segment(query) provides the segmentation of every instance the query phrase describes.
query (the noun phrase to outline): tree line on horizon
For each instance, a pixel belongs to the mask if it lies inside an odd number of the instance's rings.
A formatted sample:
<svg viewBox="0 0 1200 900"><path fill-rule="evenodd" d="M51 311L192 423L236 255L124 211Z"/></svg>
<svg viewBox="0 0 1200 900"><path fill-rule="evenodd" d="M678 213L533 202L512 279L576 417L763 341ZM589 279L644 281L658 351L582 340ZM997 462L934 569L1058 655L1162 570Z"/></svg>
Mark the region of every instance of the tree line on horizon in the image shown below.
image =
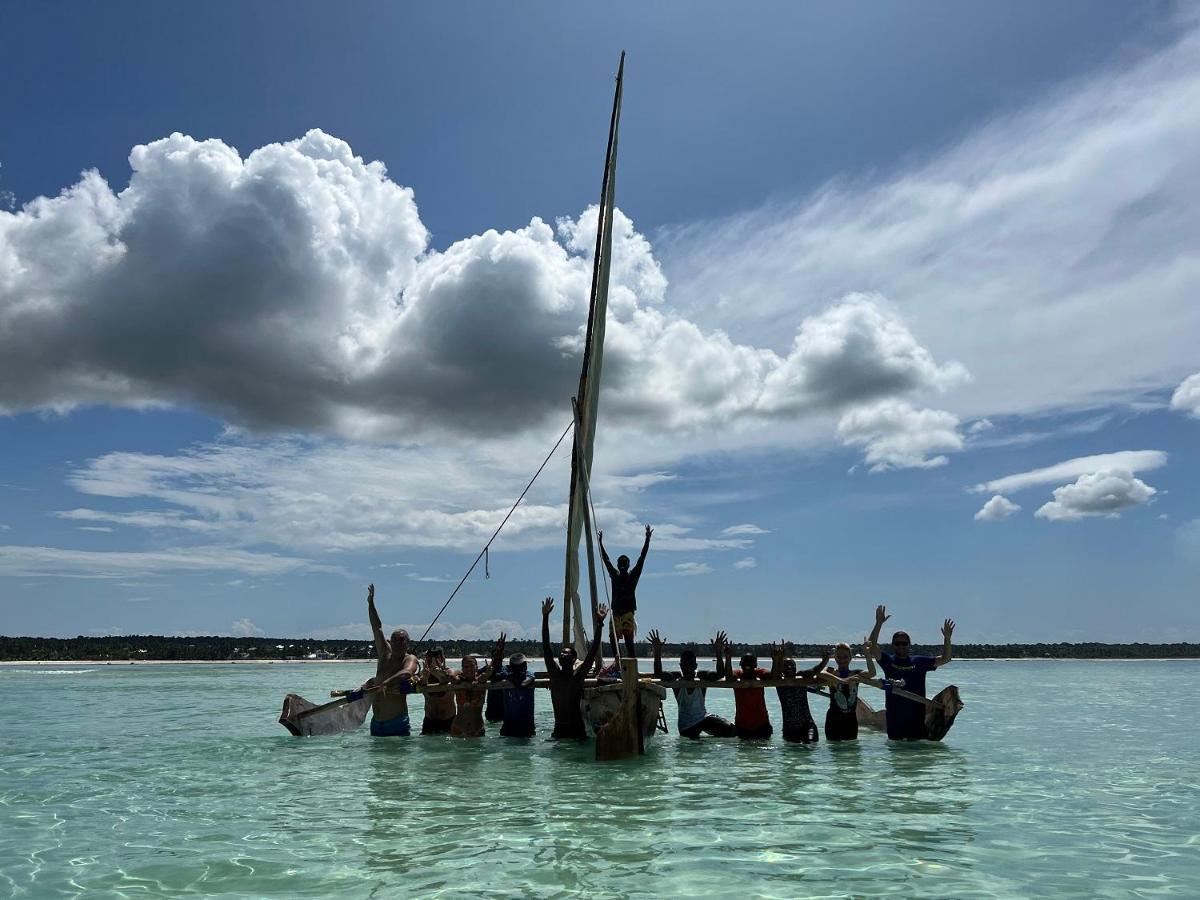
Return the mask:
<svg viewBox="0 0 1200 900"><path fill-rule="evenodd" d="M370 660L375 658L374 644L369 640L203 636L178 637L150 635L126 635L118 636L78 636L74 638L16 637L0 636L0 661L55 661L92 660L115 661L164 660L187 661L325 659ZM1200 643L1151 643L1051 642L1047 643L957 644L953 649L955 658L1067 659L1163 659L1200 657ZM419 653L440 646L451 659L467 654L490 656L495 643L482 640L425 641L414 649ZM702 658L712 655L707 642L666 642L663 655L676 658L683 649L691 649ZM508 640L507 650L539 659L541 655L540 640ZM796 643L790 646L796 656L807 659L818 658L830 645L817 643ZM734 644L735 653L752 652L767 660L770 656L770 642ZM941 644L914 646L915 653L939 655ZM643 659L652 656L648 642L636 642L636 654Z"/></svg>

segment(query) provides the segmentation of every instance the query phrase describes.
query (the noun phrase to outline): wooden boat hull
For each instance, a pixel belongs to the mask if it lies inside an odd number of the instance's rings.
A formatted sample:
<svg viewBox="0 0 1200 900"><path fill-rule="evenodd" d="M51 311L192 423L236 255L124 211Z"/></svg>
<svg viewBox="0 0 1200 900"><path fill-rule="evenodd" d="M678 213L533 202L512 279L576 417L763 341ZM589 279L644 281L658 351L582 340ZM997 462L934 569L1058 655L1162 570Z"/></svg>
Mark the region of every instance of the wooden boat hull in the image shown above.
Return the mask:
<svg viewBox="0 0 1200 900"><path fill-rule="evenodd" d="M583 714L590 733L595 736L601 727L611 721L621 707L623 696L620 683L585 689L583 703ZM651 738L657 731L661 712L662 702L666 695L666 690L657 685L640 684L638 688L640 703L640 728L644 740Z"/></svg>

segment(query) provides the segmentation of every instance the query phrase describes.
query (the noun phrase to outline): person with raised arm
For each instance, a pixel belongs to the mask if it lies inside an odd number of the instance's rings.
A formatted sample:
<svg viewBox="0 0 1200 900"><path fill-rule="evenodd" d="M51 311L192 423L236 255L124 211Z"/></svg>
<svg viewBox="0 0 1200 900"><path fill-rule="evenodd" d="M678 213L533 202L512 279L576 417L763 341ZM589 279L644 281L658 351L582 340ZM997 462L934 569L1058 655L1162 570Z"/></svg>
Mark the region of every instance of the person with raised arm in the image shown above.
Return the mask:
<svg viewBox="0 0 1200 900"><path fill-rule="evenodd" d="M911 655L911 639L906 631L896 631L892 637L892 653L880 651L878 644L879 632L889 616L882 604L876 610L875 624L868 641L886 677L903 683L904 691L926 697L926 674L952 661L951 643L955 622L947 617L941 630L943 637L943 653L938 657ZM888 691L885 704L888 739L899 740L924 739L927 735L925 720L925 705Z"/></svg>
<svg viewBox="0 0 1200 900"><path fill-rule="evenodd" d="M819 739L819 731L813 718L808 701L808 686L823 681L823 671L831 656L827 650L820 661L814 667L798 672L795 659L786 653L787 643L781 640L778 644L772 644L772 678L796 679L801 683L795 686L776 686L783 720L782 736L785 741L795 743L816 743Z"/></svg>
<svg viewBox="0 0 1200 900"><path fill-rule="evenodd" d="M484 717L487 722L502 722L504 718L504 690L487 690L484 711ZM494 655L498 657L503 656L503 649L506 642L506 633L503 632L499 635L497 649ZM490 662L487 667L492 677L499 678L498 671Z"/></svg>
<svg viewBox="0 0 1200 900"><path fill-rule="evenodd" d="M678 706L677 728L680 736L696 740L704 733L720 737L732 737L735 733L734 725L721 717L708 713L706 706L706 688L698 685L686 686L672 686ZM662 663L663 642L657 630L653 628L648 635L654 658L654 676L661 681L668 683L676 680L699 681L717 681L725 676L724 646L728 640L724 631L719 631L712 641L716 671L699 670L696 653L690 649L682 650L679 660L680 670L673 672L665 672Z"/></svg>
<svg viewBox="0 0 1200 900"><path fill-rule="evenodd" d="M858 732L858 687L862 681L875 678L876 673L872 641L868 636L863 643L863 654L868 669L851 669L852 653L850 645L844 642L837 644L834 650L835 666L828 667L826 682L830 688L830 700L825 719L825 732L827 740L832 742L856 740Z"/></svg>
<svg viewBox="0 0 1200 900"><path fill-rule="evenodd" d="M750 740L767 739L774 733L765 702L765 693L762 687L734 688L735 714L735 732L737 737ZM743 654L740 660L740 668L733 670L731 645L725 644L726 663L726 679L734 681L751 681L760 680L768 676L768 670L758 667L758 657L752 653Z"/></svg>
<svg viewBox="0 0 1200 900"><path fill-rule="evenodd" d="M372 694L372 716L369 733L375 737L410 736L410 727L406 693L411 691L410 681L419 668L417 658L409 650L410 637L404 628L395 629L388 640L384 635L381 619L375 605L375 586L371 583L368 588L368 613L377 655L377 674L362 687L376 687ZM388 688L394 685L405 688L404 692L389 693Z"/></svg>
<svg viewBox="0 0 1200 900"><path fill-rule="evenodd" d="M421 732L422 735L447 734L451 732L456 713L455 698L450 690L424 693L425 711ZM439 646L427 651L420 682L424 686L451 684L454 680L454 676L447 667L444 650Z"/></svg>
<svg viewBox="0 0 1200 900"><path fill-rule="evenodd" d="M454 692L456 712L450 731L451 735L458 737L482 737L486 730L483 710L485 693L491 693L478 690L463 689ZM479 671L477 658L472 654L468 654L461 660L461 669L454 674L455 682L468 686L488 681L491 675L490 665Z"/></svg>
<svg viewBox="0 0 1200 900"><path fill-rule="evenodd" d="M503 717L500 732L501 737L525 738L534 736L536 732L534 713L534 677L529 671L525 656L520 653L511 654L506 666L503 661L503 653L505 646L505 634L498 640L490 667L498 680L509 680L513 686L497 692L503 696Z"/></svg>
<svg viewBox="0 0 1200 900"><path fill-rule="evenodd" d="M554 598L546 597L542 604L542 644L544 660L548 676L555 723L551 737L555 740L565 739L586 740L588 736L581 705L583 698L584 682L596 659L602 638L602 626L608 611L606 606L600 605L596 611L593 638L586 656L580 666L575 648L569 644L564 644L556 657L551 648L550 639L549 617L554 607Z"/></svg>
<svg viewBox="0 0 1200 900"><path fill-rule="evenodd" d="M602 531L597 534L601 557L610 577L612 588L612 605L613 625L617 639L624 639L627 657L634 657L634 638L636 634L636 588L641 575L653 532L651 525L646 525L644 543L636 565L631 570L629 556L619 555L615 569L604 547ZM612 648L614 658L619 656L615 642Z"/></svg>

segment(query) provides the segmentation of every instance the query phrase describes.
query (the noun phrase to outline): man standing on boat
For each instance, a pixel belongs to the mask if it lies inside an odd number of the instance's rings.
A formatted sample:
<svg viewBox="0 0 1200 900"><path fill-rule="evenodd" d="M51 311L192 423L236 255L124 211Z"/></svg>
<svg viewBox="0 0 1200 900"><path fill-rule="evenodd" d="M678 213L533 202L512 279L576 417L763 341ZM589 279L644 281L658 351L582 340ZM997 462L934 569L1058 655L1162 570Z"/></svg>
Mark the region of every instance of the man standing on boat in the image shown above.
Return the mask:
<svg viewBox="0 0 1200 900"><path fill-rule="evenodd" d="M762 687L734 688L735 714L735 732L738 737L744 739L768 739L774 733L765 702L765 693ZM742 655L739 669L732 669L732 650L730 645L726 644L726 676L728 680L743 681L754 681L766 678L769 674L767 670L759 667L757 656L751 652Z"/></svg>
<svg viewBox="0 0 1200 900"><path fill-rule="evenodd" d="M938 657L911 655L911 640L907 632L897 630L892 637L892 653L882 652L878 646L879 634L884 623L889 618L884 605L876 608L875 625L867 641L887 678L902 681L904 691L926 697L926 674L950 663L952 659L951 646L955 622L949 618L945 620L941 630L944 641L943 654ZM925 707L922 703L899 696L889 690L886 699L886 712L887 732L889 739L897 740L926 738Z"/></svg>
<svg viewBox="0 0 1200 900"><path fill-rule="evenodd" d="M406 695L411 689L409 682L418 669L418 660L409 650L409 636L407 630L401 628L393 631L390 640L384 637L381 620L374 602L375 585L370 584L368 590L368 612L377 654L377 669L375 677L363 687L375 686L379 688L372 693L372 716L370 731L373 736L409 736L410 728ZM405 689L403 693L389 693L388 689L393 685Z"/></svg>
<svg viewBox="0 0 1200 900"><path fill-rule="evenodd" d="M721 737L731 737L735 735L734 725L721 717L708 713L706 706L706 688L702 686L672 686L678 705L677 725L680 736L698 740L703 733ZM654 657L654 676L661 681L668 682L682 679L688 681L715 681L724 677L725 671L724 648L728 639L723 631L717 633L712 642L716 671L698 670L697 654L688 648L681 652L679 660L680 670L675 672L664 672L662 665L662 654L663 642L656 628L648 634Z"/></svg>
<svg viewBox="0 0 1200 900"><path fill-rule="evenodd" d="M634 654L634 638L636 634L636 600L635 595L636 587L641 575L653 531L650 525L646 525L644 543L636 565L631 570L629 556L619 555L615 569L604 547L602 530L598 535L599 548L602 560L608 572L612 585L612 603L613 623L617 639L624 639L627 656L632 658ZM612 649L614 657L618 655L615 643Z"/></svg>
<svg viewBox="0 0 1200 900"><path fill-rule="evenodd" d="M577 652L572 644L564 644L556 658L551 649L550 638L549 617L554 607L554 599L548 596L542 603L542 643L544 660L549 680L555 723L551 739L565 739L586 740L587 734L581 707L583 696L584 681L594 664L601 643L603 623L608 611L606 606L600 605L596 611L593 639L582 665L578 665Z"/></svg>

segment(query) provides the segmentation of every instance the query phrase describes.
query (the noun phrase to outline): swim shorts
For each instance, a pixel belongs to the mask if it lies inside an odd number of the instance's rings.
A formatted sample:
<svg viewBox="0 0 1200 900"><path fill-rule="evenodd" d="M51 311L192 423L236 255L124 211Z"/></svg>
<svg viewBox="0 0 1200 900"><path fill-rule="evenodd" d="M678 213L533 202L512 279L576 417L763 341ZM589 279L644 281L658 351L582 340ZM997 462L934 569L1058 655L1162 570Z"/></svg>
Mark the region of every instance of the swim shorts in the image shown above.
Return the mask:
<svg viewBox="0 0 1200 900"><path fill-rule="evenodd" d="M454 721L454 717L443 719L426 716L423 720L421 734L425 735L450 733Z"/></svg>
<svg viewBox="0 0 1200 900"><path fill-rule="evenodd" d="M409 717L405 712L385 721L372 717L370 728L371 735L376 737L399 736L410 736L410 730Z"/></svg>
<svg viewBox="0 0 1200 900"><path fill-rule="evenodd" d="M620 638L628 637L632 639L636 636L636 625L635 614L633 611L614 615L613 623L617 636Z"/></svg>

